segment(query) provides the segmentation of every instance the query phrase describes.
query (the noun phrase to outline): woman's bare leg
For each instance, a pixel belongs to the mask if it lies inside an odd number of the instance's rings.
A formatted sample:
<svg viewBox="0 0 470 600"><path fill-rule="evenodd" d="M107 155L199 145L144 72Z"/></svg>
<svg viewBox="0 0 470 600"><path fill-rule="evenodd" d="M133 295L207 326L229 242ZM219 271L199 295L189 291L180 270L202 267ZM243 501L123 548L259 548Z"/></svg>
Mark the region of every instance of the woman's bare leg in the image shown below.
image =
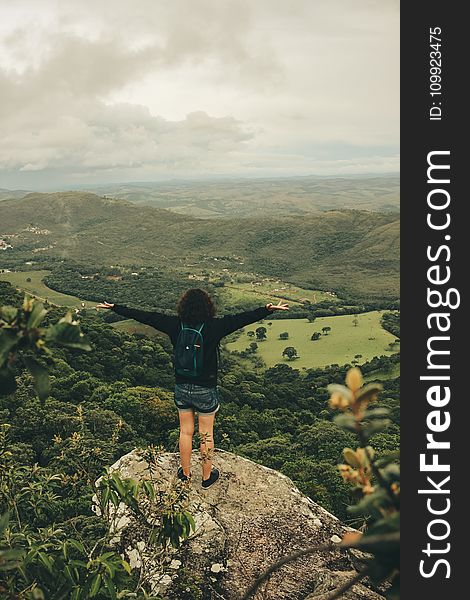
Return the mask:
<svg viewBox="0 0 470 600"><path fill-rule="evenodd" d="M180 429L179 445L181 465L182 466L184 475L189 476L190 472L190 467L192 448L192 440L194 432L194 410L189 411L179 411Z"/></svg>
<svg viewBox="0 0 470 600"><path fill-rule="evenodd" d="M215 417L215 413L210 415L205 415L198 412L198 423L200 442L200 448L202 463L202 476L203 480L209 479L212 469L212 458L214 445L213 436L213 428Z"/></svg>

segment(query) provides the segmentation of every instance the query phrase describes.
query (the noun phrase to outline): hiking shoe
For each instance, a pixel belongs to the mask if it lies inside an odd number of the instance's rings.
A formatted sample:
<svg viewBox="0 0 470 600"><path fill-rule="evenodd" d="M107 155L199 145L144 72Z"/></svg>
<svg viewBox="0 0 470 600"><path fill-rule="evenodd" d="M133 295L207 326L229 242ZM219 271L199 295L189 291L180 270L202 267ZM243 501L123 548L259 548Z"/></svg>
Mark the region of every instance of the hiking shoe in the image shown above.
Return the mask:
<svg viewBox="0 0 470 600"><path fill-rule="evenodd" d="M178 469L177 474L178 480L179 478L182 482L186 482L190 480L191 475L187 476L184 474L183 469L181 466Z"/></svg>
<svg viewBox="0 0 470 600"><path fill-rule="evenodd" d="M218 469L214 468L213 468L210 475L208 479L204 480L202 480L202 487L206 489L210 487L212 485L219 479L220 473Z"/></svg>

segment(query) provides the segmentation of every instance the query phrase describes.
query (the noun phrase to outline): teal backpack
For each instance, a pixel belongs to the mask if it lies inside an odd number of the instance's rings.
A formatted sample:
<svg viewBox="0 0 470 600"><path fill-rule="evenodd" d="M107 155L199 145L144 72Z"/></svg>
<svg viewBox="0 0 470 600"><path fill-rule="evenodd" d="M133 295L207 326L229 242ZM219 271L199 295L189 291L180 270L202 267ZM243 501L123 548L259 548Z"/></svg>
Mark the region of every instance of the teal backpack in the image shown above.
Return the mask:
<svg viewBox="0 0 470 600"><path fill-rule="evenodd" d="M204 326L204 322L198 327L190 327L181 322L181 328L174 351L175 363L175 370L178 375L189 377L198 377L202 374L204 353L204 339L202 333Z"/></svg>

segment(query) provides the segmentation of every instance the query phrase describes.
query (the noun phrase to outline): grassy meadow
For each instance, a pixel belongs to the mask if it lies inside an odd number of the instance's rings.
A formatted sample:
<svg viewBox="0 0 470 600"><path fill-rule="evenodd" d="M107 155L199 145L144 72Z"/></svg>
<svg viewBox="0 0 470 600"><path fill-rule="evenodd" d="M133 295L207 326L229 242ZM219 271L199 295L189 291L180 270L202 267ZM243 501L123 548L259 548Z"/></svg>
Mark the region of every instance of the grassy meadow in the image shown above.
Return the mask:
<svg viewBox="0 0 470 600"><path fill-rule="evenodd" d="M238 283L230 284L226 283L224 287L219 290L219 294L225 303L251 301L254 299L259 299L260 304L264 304L277 298L288 301L292 304L301 304L301 301L308 300L313 304L326 300L332 301L337 297L331 293L315 290L308 290L292 284L273 279L267 280L267 278L257 280L256 284L249 283Z"/></svg>
<svg viewBox="0 0 470 600"><path fill-rule="evenodd" d="M25 292L42 300L46 300L55 305L76 308L82 308L81 303L84 302L86 309L95 306L95 303L88 301L83 301L78 297L57 292L49 288L44 284L43 279L51 272L46 270L35 270L33 271L18 271L6 273L0 273L0 281L7 281L17 288Z"/></svg>
<svg viewBox="0 0 470 600"><path fill-rule="evenodd" d="M380 322L382 311L374 311L357 315L358 322L356 327L353 322L353 315L346 315L317 318L314 323L309 323L307 319L266 320L261 324L267 328L267 339L258 343L258 354L264 361L268 367L278 363L285 362L295 368L304 368L320 367L332 364L346 364L354 360L356 354L360 354L359 363L364 362L376 356L392 354L398 350L392 350L387 346L395 340L394 336L382 328ZM261 325L255 324L245 328L236 341L227 344L228 350L244 351L254 339L246 334ZM281 355L283 351L288 345L296 348L299 358L289 361ZM331 331L316 341L310 339L314 332L322 332L322 327L331 327ZM281 340L278 335L283 332L289 332L289 339Z"/></svg>

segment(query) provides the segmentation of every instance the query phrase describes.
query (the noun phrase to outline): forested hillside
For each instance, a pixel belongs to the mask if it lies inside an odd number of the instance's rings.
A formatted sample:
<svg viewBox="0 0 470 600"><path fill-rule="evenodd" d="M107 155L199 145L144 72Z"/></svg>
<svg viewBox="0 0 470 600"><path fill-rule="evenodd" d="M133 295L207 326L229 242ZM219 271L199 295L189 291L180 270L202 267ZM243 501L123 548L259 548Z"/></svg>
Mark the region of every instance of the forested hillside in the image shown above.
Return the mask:
<svg viewBox="0 0 470 600"><path fill-rule="evenodd" d="M399 293L399 220L396 214L374 213L365 211L335 210L298 217L275 217L266 211L258 218L218 219L216 227L213 220L177 215L172 212L99 197L89 193L70 192L51 194L29 194L21 199L2 201L2 222L0 235L10 247L3 252L4 266L21 267L26 261L41 264L64 259L95 265L157 266L163 269L173 268L187 275L204 265L283 278L310 289L332 290L341 295L397 300Z"/></svg>

